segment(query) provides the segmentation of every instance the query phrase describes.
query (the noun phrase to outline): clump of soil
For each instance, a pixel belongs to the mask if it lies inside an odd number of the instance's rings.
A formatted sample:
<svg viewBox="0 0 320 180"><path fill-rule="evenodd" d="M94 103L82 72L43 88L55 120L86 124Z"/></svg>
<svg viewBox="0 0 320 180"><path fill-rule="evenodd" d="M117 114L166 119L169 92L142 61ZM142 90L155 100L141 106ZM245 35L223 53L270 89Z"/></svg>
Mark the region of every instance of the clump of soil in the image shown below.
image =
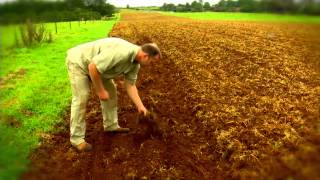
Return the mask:
<svg viewBox="0 0 320 180"><path fill-rule="evenodd" d="M164 122L158 119L156 113L151 110L152 111L148 111L146 115L142 115L140 114L138 115L137 120L138 127L135 131L136 140L138 141L142 141L140 140L152 137L150 138L156 137L154 138L159 138L161 139L166 138L166 131L165 127Z"/></svg>

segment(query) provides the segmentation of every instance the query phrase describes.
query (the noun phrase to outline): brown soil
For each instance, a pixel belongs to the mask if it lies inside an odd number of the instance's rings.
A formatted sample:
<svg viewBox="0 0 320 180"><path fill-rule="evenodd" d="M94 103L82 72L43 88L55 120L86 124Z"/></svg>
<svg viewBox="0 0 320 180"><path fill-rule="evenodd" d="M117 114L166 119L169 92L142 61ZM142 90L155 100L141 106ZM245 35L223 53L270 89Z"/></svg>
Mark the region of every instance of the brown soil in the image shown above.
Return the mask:
<svg viewBox="0 0 320 180"><path fill-rule="evenodd" d="M294 178L312 179L320 177L320 126L319 113L320 101L319 50L319 26L283 24L272 24L237 22L198 21L167 17L151 13L124 14L121 22L116 25L110 35L120 37L139 44L150 41L155 42L159 45L164 57L160 62L141 69L137 85L143 101L147 107L156 113L156 119L162 132L158 134L151 133L144 123L137 124L138 118L135 109L118 80L119 100L119 125L133 129L127 134L110 134L102 132L102 118L97 97L92 96L87 109L87 139L94 147L94 151L87 153L78 153L69 145L68 116L65 122L59 125L66 129L58 134L43 136L43 143L31 156L32 164L30 172L24 175L23 179L176 179L277 179Z"/></svg>
<svg viewBox="0 0 320 180"><path fill-rule="evenodd" d="M26 73L26 70L22 68L21 68L16 71L8 73L9 74L4 77L0 78L0 88L3 88L9 86L13 86L9 84L11 83L8 83L9 81L18 79L23 78Z"/></svg>

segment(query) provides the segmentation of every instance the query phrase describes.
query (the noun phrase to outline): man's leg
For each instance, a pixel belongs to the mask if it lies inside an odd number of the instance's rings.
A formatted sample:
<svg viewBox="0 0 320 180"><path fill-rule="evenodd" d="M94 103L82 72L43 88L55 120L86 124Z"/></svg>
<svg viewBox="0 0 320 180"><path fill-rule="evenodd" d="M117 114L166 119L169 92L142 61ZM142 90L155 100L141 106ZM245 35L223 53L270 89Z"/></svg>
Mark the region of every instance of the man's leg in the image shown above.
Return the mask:
<svg viewBox="0 0 320 180"><path fill-rule="evenodd" d="M90 88L89 79L88 77L82 70L78 65L72 63L68 63L68 72L71 84L72 94L73 95L72 100L71 108L70 129L70 141L73 146L77 146L80 144L85 142L84 138L85 138L86 125L85 120L86 107L89 96Z"/></svg>
<svg viewBox="0 0 320 180"><path fill-rule="evenodd" d="M111 79L103 79L105 78L102 79L104 87L108 92L109 94L109 99L106 101L100 101L101 105L103 118L103 122L104 130L107 131L111 131L116 129L119 128L118 122L117 105L117 91L116 86L113 80Z"/></svg>

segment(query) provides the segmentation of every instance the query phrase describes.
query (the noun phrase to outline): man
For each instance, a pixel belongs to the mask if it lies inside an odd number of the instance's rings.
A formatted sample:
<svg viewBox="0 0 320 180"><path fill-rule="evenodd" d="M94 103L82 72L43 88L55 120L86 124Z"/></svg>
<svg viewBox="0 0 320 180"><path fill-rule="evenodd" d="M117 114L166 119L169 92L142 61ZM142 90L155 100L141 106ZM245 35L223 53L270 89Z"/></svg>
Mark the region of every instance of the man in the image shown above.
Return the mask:
<svg viewBox="0 0 320 180"><path fill-rule="evenodd" d="M145 44L140 47L124 40L119 38L105 38L99 40L83 44L75 47L68 50L66 61L73 95L71 107L70 132L70 142L78 151L88 151L92 149L91 145L85 141L85 133L86 129L85 118L86 107L89 96L90 88L90 82L92 82L94 88L100 100L102 110L104 131L109 132L128 132L130 129L120 127L118 123L117 108L117 91L113 79L114 78L120 75L124 75L125 79L125 87L130 98L136 106L139 113L146 115L147 111L140 98L135 83L137 79L137 75L141 65L148 65L153 61L161 59L161 54L159 49L156 44L152 43Z"/></svg>

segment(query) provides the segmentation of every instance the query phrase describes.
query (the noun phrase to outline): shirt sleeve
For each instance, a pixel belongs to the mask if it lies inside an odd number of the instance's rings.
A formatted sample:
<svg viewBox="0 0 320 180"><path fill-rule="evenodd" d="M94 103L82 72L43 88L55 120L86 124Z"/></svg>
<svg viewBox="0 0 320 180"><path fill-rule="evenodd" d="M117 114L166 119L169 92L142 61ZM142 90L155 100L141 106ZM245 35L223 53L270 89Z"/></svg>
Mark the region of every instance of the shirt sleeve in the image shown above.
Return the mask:
<svg viewBox="0 0 320 180"><path fill-rule="evenodd" d="M140 69L140 65L139 64L135 64L130 71L123 75L125 75L125 80L129 81L131 85L135 85L138 75L139 69Z"/></svg>
<svg viewBox="0 0 320 180"><path fill-rule="evenodd" d="M96 65L97 69L98 70L100 74L104 74L105 72L113 67L114 67L116 62L114 60L112 53L101 53L93 57L92 62Z"/></svg>

